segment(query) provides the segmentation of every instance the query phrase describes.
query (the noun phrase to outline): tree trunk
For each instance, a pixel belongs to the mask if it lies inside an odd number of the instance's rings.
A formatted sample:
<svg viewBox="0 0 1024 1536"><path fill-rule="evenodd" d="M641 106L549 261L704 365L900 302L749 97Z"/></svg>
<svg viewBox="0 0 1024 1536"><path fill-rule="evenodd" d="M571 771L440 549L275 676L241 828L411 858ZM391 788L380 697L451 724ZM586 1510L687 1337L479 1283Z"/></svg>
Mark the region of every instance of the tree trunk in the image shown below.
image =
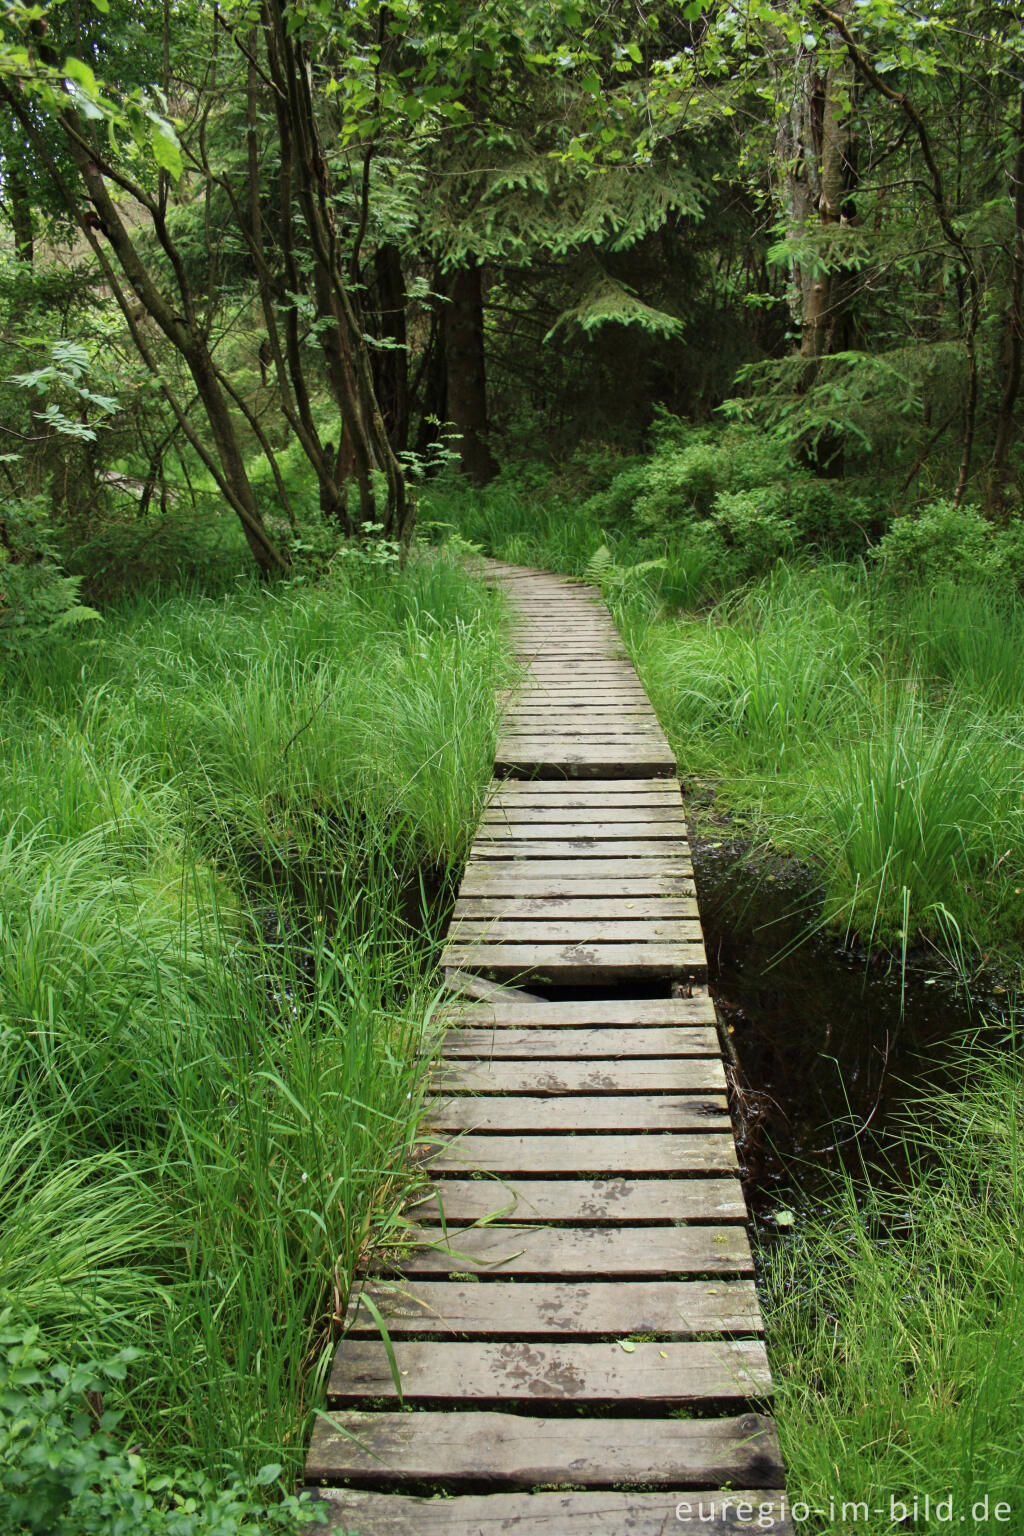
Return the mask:
<svg viewBox="0 0 1024 1536"><path fill-rule="evenodd" d="M997 417L995 438L989 470L988 503L990 510L1000 510L1005 500L1009 455L1015 432L1016 405L1020 390L1024 344L1024 88L1019 99L1017 147L1011 178L1014 209L1014 235L1011 259L1011 280L1008 312L1003 384Z"/></svg>
<svg viewBox="0 0 1024 1536"><path fill-rule="evenodd" d="M488 483L497 474L498 466L486 442L487 426L486 381L484 349L482 273L478 263L457 269L449 276L445 314L444 338L447 375L447 415L458 433L461 468L468 478L481 485Z"/></svg>
<svg viewBox="0 0 1024 1536"><path fill-rule="evenodd" d="M379 338L385 345L372 353L374 387L390 443L397 454L408 447L409 420L406 309L407 299L399 249L391 242L379 246L374 257L374 265L379 331Z"/></svg>
<svg viewBox="0 0 1024 1536"><path fill-rule="evenodd" d="M34 259L34 223L31 199L21 169L12 163L5 165L7 189L16 258L31 265Z"/></svg>

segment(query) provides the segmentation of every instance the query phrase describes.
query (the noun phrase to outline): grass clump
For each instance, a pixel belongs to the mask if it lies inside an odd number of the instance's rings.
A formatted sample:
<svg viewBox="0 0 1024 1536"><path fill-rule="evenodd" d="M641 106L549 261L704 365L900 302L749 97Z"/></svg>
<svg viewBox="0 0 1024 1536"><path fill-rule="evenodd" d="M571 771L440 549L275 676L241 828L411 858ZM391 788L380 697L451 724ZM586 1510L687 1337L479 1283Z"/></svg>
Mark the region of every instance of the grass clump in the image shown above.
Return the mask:
<svg viewBox="0 0 1024 1536"><path fill-rule="evenodd" d="M1020 722L1024 677L1011 644L984 653L971 634L1019 629L1024 611L1013 596L983 587L954 585L899 594L864 566L818 565L779 568L698 618L664 619L628 630L640 673L687 774L714 783L724 804L768 834L774 847L811 864L825 896L825 919L877 941L904 946L920 934L950 954L969 948L1019 953L1024 873L1020 855L1024 780Z"/></svg>
<svg viewBox="0 0 1024 1536"><path fill-rule="evenodd" d="M812 1219L797 1241L778 1251L768 1273L768 1315L779 1427L786 1459L790 1500L827 1511L834 1498L837 1514L822 1529L879 1536L902 1524L889 1518L891 1500L910 1508L917 1495L920 1515L903 1524L924 1536L958 1527L970 1531L1012 1529L1024 1502L1024 1431L1020 1415L1019 1351L1024 1315L1024 1265L1019 1237L1024 1214L1024 1073L1017 1040L998 1051L964 1050L955 1065L967 1088L961 1093L925 1093L913 1109L906 1134L911 1170L906 1184L892 1193L838 1181L828 1201L828 1217ZM937 1500L952 1498L952 1518L936 1513ZM863 1519L851 1507L862 1500L871 1514ZM932 1517L923 1517L925 1493L931 1495Z"/></svg>
<svg viewBox="0 0 1024 1536"><path fill-rule="evenodd" d="M106 1388L120 1443L139 1449L150 1477L249 1486L267 1464L293 1475L355 1274L373 1251L399 1241L437 994L432 972L442 911L434 897L458 869L477 819L493 756L495 689L509 679L500 608L483 586L440 555L413 561L403 573L351 568L317 585L152 597L122 608L8 676L0 711L0 1095L0 1297L8 1333L73 1371L134 1351L125 1374Z"/></svg>

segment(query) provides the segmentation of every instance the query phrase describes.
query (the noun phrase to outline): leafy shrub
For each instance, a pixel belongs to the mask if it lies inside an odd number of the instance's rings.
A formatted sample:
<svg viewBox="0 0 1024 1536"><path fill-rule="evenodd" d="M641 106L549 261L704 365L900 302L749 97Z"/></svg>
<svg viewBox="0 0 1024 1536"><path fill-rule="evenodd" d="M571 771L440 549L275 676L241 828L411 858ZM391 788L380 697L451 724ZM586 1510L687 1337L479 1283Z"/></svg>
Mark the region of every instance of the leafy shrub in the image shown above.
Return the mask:
<svg viewBox="0 0 1024 1536"><path fill-rule="evenodd" d="M1002 526L991 523L977 507L957 507L948 499L939 499L925 507L915 516L902 516L895 520L872 553L883 566L887 577L898 583L943 577L966 578L976 581L979 577L1008 578L1019 583L1024 577L1024 523L1019 519Z"/></svg>
<svg viewBox="0 0 1024 1536"><path fill-rule="evenodd" d="M608 487L585 502L584 512L601 524L670 541L699 537L721 560L723 577L736 581L764 570L782 555L801 547L845 553L864 546L879 517L875 505L842 482L825 481L791 462L786 445L747 425L694 429L671 418L661 417L654 432L655 450L647 460L627 466Z"/></svg>
<svg viewBox="0 0 1024 1536"><path fill-rule="evenodd" d="M99 618L95 611L79 603L80 578L66 573L60 565L51 530L46 521L40 500L9 498L0 509L0 649L28 649L56 631L82 621Z"/></svg>
<svg viewBox="0 0 1024 1536"><path fill-rule="evenodd" d="M305 1528L322 1517L322 1509L306 1497L290 1495L268 1506L263 1490L278 1481L282 1469L274 1463L262 1467L249 1486L239 1480L219 1491L208 1479L194 1474L151 1476L141 1455L120 1445L116 1433L122 1414L103 1405L106 1395L124 1381L137 1352L125 1349L106 1361L71 1367L50 1358L35 1327L16 1327L10 1310L0 1313L0 1533L6 1536L199 1536L256 1536Z"/></svg>

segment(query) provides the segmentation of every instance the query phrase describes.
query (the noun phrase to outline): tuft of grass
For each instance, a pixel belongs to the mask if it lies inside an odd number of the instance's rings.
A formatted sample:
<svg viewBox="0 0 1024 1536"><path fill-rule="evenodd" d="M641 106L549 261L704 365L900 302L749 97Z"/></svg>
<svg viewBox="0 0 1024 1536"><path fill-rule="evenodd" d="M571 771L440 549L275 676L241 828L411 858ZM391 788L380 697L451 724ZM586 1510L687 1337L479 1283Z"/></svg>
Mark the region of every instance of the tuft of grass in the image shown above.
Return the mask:
<svg viewBox="0 0 1024 1536"><path fill-rule="evenodd" d="M999 1051L965 1048L956 1069L966 1086L962 1094L926 1092L913 1108L906 1131L911 1170L906 1185L892 1192L839 1179L828 1202L828 1216L811 1219L797 1241L776 1252L767 1273L769 1334L776 1387L775 1407L787 1465L789 1498L826 1511L834 1498L838 1519L826 1521L821 1529L878 1536L891 1531L890 1500L921 1508L913 1530L932 1536L958 1525L975 1532L1010 1528L1024 1502L1024 1433L1020 1413L1019 1348L1024 1316L1024 1264L1019 1237L1024 1214L1024 1065L1016 1038ZM934 1512L938 1499L953 1498L952 1521ZM865 1520L851 1508L862 1500L871 1512ZM932 1516L923 1518L925 1493L931 1496ZM987 1499L988 1515L971 1515Z"/></svg>
<svg viewBox="0 0 1024 1536"><path fill-rule="evenodd" d="M639 671L688 776L713 781L723 805L766 829L774 846L812 864L826 893L826 920L902 948L921 934L950 956L961 944L981 954L994 946L1018 953L1024 882L1021 835L1024 810L1024 754L1019 710L1012 710L1016 657L998 648L987 667L965 639L972 618L981 632L1024 623L1024 610L1007 595L981 590L893 595L874 573L853 566L782 567L753 586L717 604L702 620L646 619L627 634Z"/></svg>

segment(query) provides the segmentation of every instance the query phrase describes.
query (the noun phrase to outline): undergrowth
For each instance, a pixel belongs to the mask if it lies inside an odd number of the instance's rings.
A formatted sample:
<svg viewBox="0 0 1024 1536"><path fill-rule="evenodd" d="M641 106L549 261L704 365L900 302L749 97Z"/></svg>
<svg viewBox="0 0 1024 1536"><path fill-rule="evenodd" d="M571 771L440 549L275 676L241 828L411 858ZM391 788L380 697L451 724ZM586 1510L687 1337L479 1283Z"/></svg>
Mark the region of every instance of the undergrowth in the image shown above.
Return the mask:
<svg viewBox="0 0 1024 1536"><path fill-rule="evenodd" d="M926 1092L910 1112L906 1133L910 1173L904 1186L887 1192L849 1179L835 1183L826 1214L813 1217L797 1240L779 1249L767 1273L769 1336L790 1502L826 1512L799 1528L865 1536L883 1536L897 1528L932 1536L954 1529L975 1531L1017 1530L1024 1505L1024 1434L1020 1414L1019 1348L1024 1316L1024 1272L1019 1235L1024 1217L1024 1070L1018 1040L1010 1037L999 1050L963 1049L954 1066L963 1092Z"/></svg>
<svg viewBox="0 0 1024 1536"><path fill-rule="evenodd" d="M0 717L0 1095L0 1309L6 1308L5 1339L28 1340L36 1358L75 1371L133 1350L129 1366L104 1389L119 1444L143 1458L146 1475L185 1489L234 1477L247 1487L267 1464L293 1478L355 1273L374 1251L399 1241L437 993L432 973L445 890L466 851L493 760L496 688L509 678L497 601L443 556L413 561L405 572L344 571L317 585L145 599L54 645L8 677Z"/></svg>

